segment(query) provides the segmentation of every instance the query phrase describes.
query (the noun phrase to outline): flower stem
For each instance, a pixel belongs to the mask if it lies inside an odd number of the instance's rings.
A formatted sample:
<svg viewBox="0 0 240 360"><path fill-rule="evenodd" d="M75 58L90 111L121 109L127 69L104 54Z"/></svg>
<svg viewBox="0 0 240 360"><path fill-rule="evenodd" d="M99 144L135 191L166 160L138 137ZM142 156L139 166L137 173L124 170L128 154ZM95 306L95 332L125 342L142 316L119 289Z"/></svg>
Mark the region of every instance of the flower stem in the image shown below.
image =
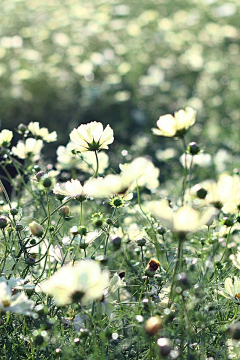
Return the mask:
<svg viewBox="0 0 240 360"><path fill-rule="evenodd" d="M96 159L96 168L95 172L93 176L93 178L96 178L98 176L99 166L99 161L98 157L97 150L94 150L95 155Z"/></svg>
<svg viewBox="0 0 240 360"><path fill-rule="evenodd" d="M182 141L184 149L184 171L182 187L182 191L181 202L183 207L184 203L184 200L186 188L187 172L188 174L187 163L187 155L186 150L187 148L186 143L184 137L182 137Z"/></svg>

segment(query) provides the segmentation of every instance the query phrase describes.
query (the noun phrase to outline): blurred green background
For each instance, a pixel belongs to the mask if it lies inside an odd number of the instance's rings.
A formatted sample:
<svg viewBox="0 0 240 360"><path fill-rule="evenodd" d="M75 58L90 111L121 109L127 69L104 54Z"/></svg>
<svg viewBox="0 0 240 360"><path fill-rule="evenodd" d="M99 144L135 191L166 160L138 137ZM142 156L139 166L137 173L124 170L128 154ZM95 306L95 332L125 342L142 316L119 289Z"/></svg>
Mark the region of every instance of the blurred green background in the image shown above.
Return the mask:
<svg viewBox="0 0 240 360"><path fill-rule="evenodd" d="M116 141L114 146L121 150L132 143L131 151L137 155L141 153L155 154L156 149L166 149L173 140L156 137L151 134L151 127L154 127L159 116L191 105L197 110L197 123L191 130L189 141L200 139L201 144L208 148L208 152L214 153L221 147L234 157L239 151L239 114L240 47L239 0L142 0L138 1L114 0L103 1L99 0L2 0L0 19L0 93L1 99L0 116L2 128L15 129L19 123L27 124L31 121L37 121L51 131L58 130L58 142L53 145L55 150L59 144L67 144L71 130L83 123L95 120L111 125L114 130Z"/></svg>

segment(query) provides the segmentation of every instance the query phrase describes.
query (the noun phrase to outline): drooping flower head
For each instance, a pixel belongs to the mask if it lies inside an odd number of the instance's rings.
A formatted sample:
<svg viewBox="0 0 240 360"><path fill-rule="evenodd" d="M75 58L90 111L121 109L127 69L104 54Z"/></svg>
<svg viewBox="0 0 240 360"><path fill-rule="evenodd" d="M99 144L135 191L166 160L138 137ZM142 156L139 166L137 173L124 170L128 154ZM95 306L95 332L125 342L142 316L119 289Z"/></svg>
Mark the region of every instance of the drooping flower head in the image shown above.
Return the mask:
<svg viewBox="0 0 240 360"><path fill-rule="evenodd" d="M54 296L58 305L62 306L78 302L82 304L80 305L86 304L95 299L101 299L105 290L109 285L109 272L105 270L101 271L99 263L93 260L81 260L74 266L63 266L47 280L44 281L39 285L41 290L45 293Z"/></svg>
<svg viewBox="0 0 240 360"><path fill-rule="evenodd" d="M152 130L155 135L169 137L181 137L185 135L190 126L194 125L196 118L196 112L193 108L189 107L188 107L184 110L182 109L174 113L174 117L170 114L165 114L167 115L160 116L157 122L157 127L159 128L153 128Z"/></svg>
<svg viewBox="0 0 240 360"><path fill-rule="evenodd" d="M104 130L102 123L94 121L90 123L80 125L77 129L73 129L73 130L70 134L70 138L72 142L73 142L75 146L75 150L80 152L93 151L98 151L102 149L108 149L108 145L114 142L113 131L108 124Z"/></svg>

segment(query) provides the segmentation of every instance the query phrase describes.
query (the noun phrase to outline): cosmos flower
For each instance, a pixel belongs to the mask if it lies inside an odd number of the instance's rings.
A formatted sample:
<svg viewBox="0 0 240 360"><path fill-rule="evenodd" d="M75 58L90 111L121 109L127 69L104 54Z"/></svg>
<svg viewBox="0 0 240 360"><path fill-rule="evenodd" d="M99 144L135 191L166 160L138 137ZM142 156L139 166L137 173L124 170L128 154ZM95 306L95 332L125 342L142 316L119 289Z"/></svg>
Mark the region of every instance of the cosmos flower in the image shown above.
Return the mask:
<svg viewBox="0 0 240 360"><path fill-rule="evenodd" d="M181 137L186 133L190 126L194 125L196 117L196 112L193 108L189 107L188 107L184 110L182 109L174 113L174 117L170 114L165 114L167 115L160 116L157 122L157 127L159 128L153 128L152 130L155 135L169 137Z"/></svg>
<svg viewBox="0 0 240 360"><path fill-rule="evenodd" d="M75 150L75 143L69 142L66 147L60 145L57 150L57 169L62 170L80 169L81 170L88 173L93 174L96 167L96 157L94 152L86 152L79 154L73 154L71 150ZM108 166L109 162L109 157L105 152L101 151L98 155L99 166L98 171L99 174L103 173Z"/></svg>
<svg viewBox="0 0 240 360"><path fill-rule="evenodd" d="M34 313L32 310L34 306L34 301L29 299L24 293L18 293L12 296L12 291L10 286L5 281L1 281L3 282L0 282L0 312L9 312L26 315L33 315Z"/></svg>
<svg viewBox="0 0 240 360"><path fill-rule="evenodd" d="M218 290L217 292L221 295L233 301L238 304L240 304L240 279L236 276L235 275L233 279L229 277L227 279L226 277L224 289Z"/></svg>
<svg viewBox="0 0 240 360"><path fill-rule="evenodd" d="M5 129L3 129L0 133L0 146L2 147L6 147L10 146L11 141L13 136L13 132L9 130Z"/></svg>
<svg viewBox="0 0 240 360"><path fill-rule="evenodd" d="M86 186L82 186L79 180L75 179L71 179L71 181L67 181L67 182L62 184L58 183L55 185L53 190L54 194L67 196L68 197L74 198L77 200L81 201L85 200L86 196L85 197L86 193L84 187Z"/></svg>
<svg viewBox="0 0 240 360"><path fill-rule="evenodd" d="M40 158L39 157L41 150L43 146L43 141L41 140L37 140L33 138L27 138L25 142L21 140L18 141L17 146L12 148L12 153L22 159L28 158L32 157L32 160L36 160Z"/></svg>
<svg viewBox="0 0 240 360"><path fill-rule="evenodd" d="M57 135L56 131L54 131L51 133L49 133L48 129L44 127L42 128L39 127L39 123L37 122L30 122L28 126L28 130L32 133L32 135L38 139L44 140L45 141L49 143L49 142L53 142L57 140Z"/></svg>
<svg viewBox="0 0 240 360"><path fill-rule="evenodd" d="M74 143L76 151L84 152L89 151L98 151L102 149L108 149L108 145L114 142L113 131L108 124L104 130L102 123L94 121L90 123L80 125L77 129L73 129L73 130L70 134L70 140Z"/></svg>
<svg viewBox="0 0 240 360"><path fill-rule="evenodd" d="M101 271L99 263L93 260L87 260L80 260L75 266L63 266L47 280L43 281L39 286L44 293L54 296L57 304L61 306L67 305L78 301L82 305L86 304L96 299L100 299L103 295L104 291L109 285L109 272L105 270Z"/></svg>
<svg viewBox="0 0 240 360"><path fill-rule="evenodd" d="M232 176L228 174L224 173L219 176L219 177L217 182L211 181L210 180L203 183L201 185L207 192L205 199L208 204L211 204L217 208L222 210L226 213L238 213L238 206L240 203L240 177L236 174Z"/></svg>
<svg viewBox="0 0 240 360"><path fill-rule="evenodd" d="M215 214L214 208L210 208L202 213L192 208L191 206L187 205L181 207L175 212L169 205L168 200L164 199L158 201L153 201L148 204L148 208L161 222L165 226L172 231L175 232L184 234L195 231L202 227L204 225L208 223Z"/></svg>
<svg viewBox="0 0 240 360"><path fill-rule="evenodd" d="M146 186L149 188L151 188L159 185L158 180L159 171L153 165L151 161L146 158L142 157L138 157L128 164L121 165L122 172L118 175L110 174L103 178L92 179L86 183L86 190L89 196L92 196L96 198L102 198L112 196L118 194L124 194L129 191L134 189L137 185Z"/></svg>

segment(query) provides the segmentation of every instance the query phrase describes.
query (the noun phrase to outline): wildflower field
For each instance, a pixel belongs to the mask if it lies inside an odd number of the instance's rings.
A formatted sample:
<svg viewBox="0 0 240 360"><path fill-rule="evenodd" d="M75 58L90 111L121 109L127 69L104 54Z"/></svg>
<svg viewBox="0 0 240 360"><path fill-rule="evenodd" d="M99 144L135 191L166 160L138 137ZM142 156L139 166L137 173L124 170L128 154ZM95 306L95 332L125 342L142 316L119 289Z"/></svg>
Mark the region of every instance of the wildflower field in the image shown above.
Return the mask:
<svg viewBox="0 0 240 360"><path fill-rule="evenodd" d="M198 360L240 359L240 226L239 65L240 59L238 14L240 10L238 1L175 1L153 0L146 2L67 0L57 1L3 0L0 36L0 95L1 99L0 166L0 360L113 360L117 359L136 360L175 359Z"/></svg>

